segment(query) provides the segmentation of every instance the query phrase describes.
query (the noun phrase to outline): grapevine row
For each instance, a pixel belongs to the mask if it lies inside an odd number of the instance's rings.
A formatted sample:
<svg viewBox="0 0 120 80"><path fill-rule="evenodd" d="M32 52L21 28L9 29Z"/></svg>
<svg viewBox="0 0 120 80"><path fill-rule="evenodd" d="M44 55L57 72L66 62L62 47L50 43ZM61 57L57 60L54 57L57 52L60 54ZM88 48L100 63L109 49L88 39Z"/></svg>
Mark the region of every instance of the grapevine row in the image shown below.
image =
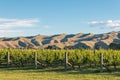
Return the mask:
<svg viewBox="0 0 120 80"><path fill-rule="evenodd" d="M0 49L0 65L1 67L6 65L7 52L8 53L10 54L10 66L13 67L17 67L32 66L34 63L34 52L38 53L37 54L37 59L39 68L53 67L64 66L64 60L65 62L64 58L66 50L42 50L26 49ZM120 51L118 50L99 50L93 51L95 50L80 49L77 49L73 50L68 50L68 61L70 65L71 66L67 65L71 68L73 69L77 69L76 68L80 70L87 67L88 68L99 68L100 64L100 53L104 54L103 55L103 66L108 72L112 67L115 70L119 70L120 66Z"/></svg>

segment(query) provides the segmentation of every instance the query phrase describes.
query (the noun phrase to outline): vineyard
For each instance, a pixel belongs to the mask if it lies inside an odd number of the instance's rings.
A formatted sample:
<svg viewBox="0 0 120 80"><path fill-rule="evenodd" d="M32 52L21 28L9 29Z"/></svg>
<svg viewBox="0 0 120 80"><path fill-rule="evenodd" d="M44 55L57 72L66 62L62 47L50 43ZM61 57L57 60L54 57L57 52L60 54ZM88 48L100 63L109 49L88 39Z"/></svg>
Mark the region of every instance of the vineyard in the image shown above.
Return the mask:
<svg viewBox="0 0 120 80"><path fill-rule="evenodd" d="M92 50L82 49L66 50L62 49L64 50L43 50L25 49L0 49L0 67L27 67L40 68L44 68L53 67L51 68L58 67L64 67L69 70L69 69L80 70L89 69L96 70L100 70L100 67L103 67L103 71L120 71L120 51L118 50ZM102 59L100 58L101 56L102 53Z"/></svg>

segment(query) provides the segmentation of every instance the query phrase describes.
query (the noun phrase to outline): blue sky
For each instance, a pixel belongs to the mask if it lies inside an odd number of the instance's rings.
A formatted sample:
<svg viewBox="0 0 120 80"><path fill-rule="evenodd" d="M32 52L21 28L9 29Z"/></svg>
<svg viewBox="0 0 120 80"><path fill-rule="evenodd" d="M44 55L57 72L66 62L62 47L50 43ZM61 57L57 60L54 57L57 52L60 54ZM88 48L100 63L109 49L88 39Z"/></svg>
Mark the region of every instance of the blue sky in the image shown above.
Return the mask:
<svg viewBox="0 0 120 80"><path fill-rule="evenodd" d="M120 0L0 0L0 36L3 37L25 36L30 36L40 34L49 35L67 33L67 34L86 33L98 33L96 34L102 33L106 33L112 31L119 31L120 29L120 4L119 6Z"/></svg>

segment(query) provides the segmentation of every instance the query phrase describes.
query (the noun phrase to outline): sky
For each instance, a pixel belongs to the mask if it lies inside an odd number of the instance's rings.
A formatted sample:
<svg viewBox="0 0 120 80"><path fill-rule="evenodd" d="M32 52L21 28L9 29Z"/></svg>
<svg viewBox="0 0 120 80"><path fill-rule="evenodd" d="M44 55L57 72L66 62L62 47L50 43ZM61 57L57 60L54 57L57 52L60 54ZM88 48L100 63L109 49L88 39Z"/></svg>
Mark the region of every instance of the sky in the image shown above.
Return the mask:
<svg viewBox="0 0 120 80"><path fill-rule="evenodd" d="M26 36L31 36L40 34L43 35L50 35L66 33L67 34L87 33L93 33L98 34L105 33L113 31L119 31L120 29L120 0L0 0L0 37L7 37Z"/></svg>

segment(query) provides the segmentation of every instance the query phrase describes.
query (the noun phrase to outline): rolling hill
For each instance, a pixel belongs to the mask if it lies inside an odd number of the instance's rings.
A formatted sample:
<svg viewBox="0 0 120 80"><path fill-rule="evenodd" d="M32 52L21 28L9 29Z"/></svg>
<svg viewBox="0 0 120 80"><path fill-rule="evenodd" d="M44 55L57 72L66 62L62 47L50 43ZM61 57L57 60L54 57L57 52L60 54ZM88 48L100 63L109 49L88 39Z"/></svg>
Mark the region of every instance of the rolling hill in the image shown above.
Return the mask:
<svg viewBox="0 0 120 80"><path fill-rule="evenodd" d="M70 34L60 34L49 36L44 35L40 35L25 37L15 37L9 38L3 37L5 38L0 38L0 48L52 48L50 47L55 48L78 48L82 47L89 48L94 48L94 47L99 45L100 46L106 49L110 44L111 43L115 42L119 43L120 41L120 34L119 30L118 32L113 32L115 31L107 33L99 34L94 34L90 33L84 34L86 33Z"/></svg>

